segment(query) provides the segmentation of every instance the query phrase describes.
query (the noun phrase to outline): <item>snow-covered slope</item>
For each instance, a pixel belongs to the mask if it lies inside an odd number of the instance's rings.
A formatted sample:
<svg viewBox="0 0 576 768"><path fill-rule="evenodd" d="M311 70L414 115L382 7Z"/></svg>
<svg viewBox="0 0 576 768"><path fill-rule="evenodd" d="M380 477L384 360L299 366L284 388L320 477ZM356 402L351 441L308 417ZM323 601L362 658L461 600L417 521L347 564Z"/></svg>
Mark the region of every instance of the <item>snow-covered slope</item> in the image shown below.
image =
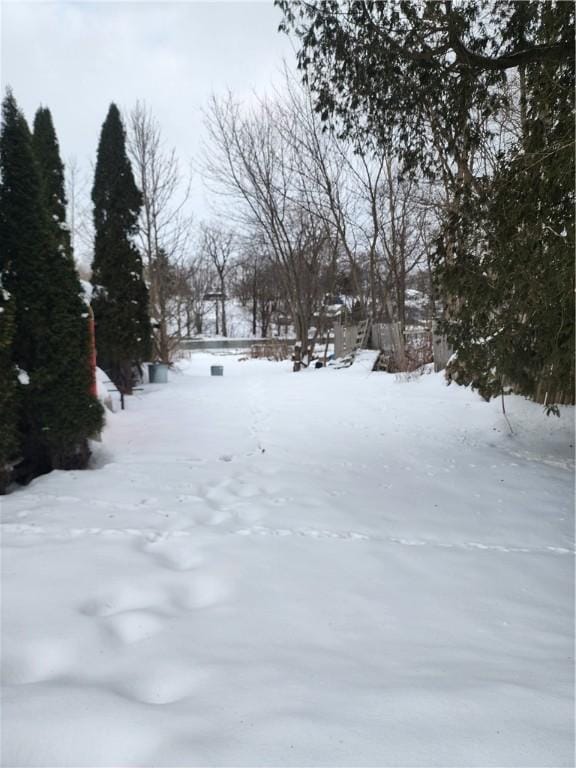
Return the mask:
<svg viewBox="0 0 576 768"><path fill-rule="evenodd" d="M55 472L3 499L3 766L569 766L573 759L573 476L571 415L547 419L538 406L510 397L506 408L516 433L511 437L497 403L488 404L432 374L406 383L389 374L372 374L366 357L347 370L312 370L293 375L288 364L197 354L165 385L153 385L127 402L127 410L112 416L91 472ZM212 362L225 365L224 377L209 377Z"/></svg>
<svg viewBox="0 0 576 768"><path fill-rule="evenodd" d="M252 331L252 319L250 309L245 307L236 299L226 301L227 329L229 338L250 338L253 336ZM204 319L204 336L209 337L216 336L216 308L214 302L206 302L206 315ZM219 327L220 332L219 336L221 336L221 326Z"/></svg>

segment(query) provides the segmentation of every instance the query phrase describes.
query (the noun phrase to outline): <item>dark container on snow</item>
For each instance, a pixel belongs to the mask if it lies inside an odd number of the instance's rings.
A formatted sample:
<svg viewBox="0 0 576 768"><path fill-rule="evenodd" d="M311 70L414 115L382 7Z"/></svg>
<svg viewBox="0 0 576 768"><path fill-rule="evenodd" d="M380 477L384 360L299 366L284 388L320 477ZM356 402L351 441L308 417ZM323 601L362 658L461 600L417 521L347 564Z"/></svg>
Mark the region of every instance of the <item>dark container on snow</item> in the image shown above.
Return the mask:
<svg viewBox="0 0 576 768"><path fill-rule="evenodd" d="M149 383L167 383L168 379L168 365L163 363L157 363L148 365L149 379Z"/></svg>

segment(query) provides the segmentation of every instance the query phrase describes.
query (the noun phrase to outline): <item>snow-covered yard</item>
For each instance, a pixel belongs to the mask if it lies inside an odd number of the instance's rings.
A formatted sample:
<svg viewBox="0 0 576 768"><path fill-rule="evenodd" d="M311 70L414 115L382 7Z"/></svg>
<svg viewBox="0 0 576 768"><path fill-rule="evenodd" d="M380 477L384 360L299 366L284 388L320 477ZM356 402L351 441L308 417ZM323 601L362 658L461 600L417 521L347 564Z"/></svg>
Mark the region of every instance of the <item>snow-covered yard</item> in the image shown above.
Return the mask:
<svg viewBox="0 0 576 768"><path fill-rule="evenodd" d="M488 403L432 374L407 383L387 374L371 374L367 356L350 369L289 373L289 365L196 354L164 385L151 385L128 402L128 411L110 416L103 444L96 447L93 471L50 474L3 499L3 766L572 766L574 606L572 414L568 408L561 420L545 417L540 407L512 397L506 406L516 434L510 437L498 403ZM210 364L225 364L223 378L209 377Z"/></svg>

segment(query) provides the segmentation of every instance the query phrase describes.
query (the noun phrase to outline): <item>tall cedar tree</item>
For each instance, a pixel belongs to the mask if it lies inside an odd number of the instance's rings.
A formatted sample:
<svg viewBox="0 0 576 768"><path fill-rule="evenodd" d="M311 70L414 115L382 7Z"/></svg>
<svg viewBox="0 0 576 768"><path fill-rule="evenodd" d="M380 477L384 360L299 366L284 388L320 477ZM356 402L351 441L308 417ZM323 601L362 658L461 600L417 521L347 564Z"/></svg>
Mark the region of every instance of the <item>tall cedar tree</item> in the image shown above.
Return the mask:
<svg viewBox="0 0 576 768"><path fill-rule="evenodd" d="M39 164L43 180L45 204L52 222L53 236L60 252L72 256L70 232L66 224L66 213L65 182L64 166L60 158L59 147L50 110L41 106L36 112L33 129L33 145L36 159Z"/></svg>
<svg viewBox="0 0 576 768"><path fill-rule="evenodd" d="M138 364L149 355L151 330L148 308L148 293L143 277L142 259L133 241L138 225L138 217L142 202L141 194L135 183L130 162L126 152L126 137L119 111L112 103L101 131L92 197L94 208L95 239L92 278L94 289L92 304L96 323L96 344L99 364L123 392L130 393L132 385L132 364Z"/></svg>
<svg viewBox="0 0 576 768"><path fill-rule="evenodd" d="M12 297L3 286L4 279L3 274L6 266L0 253L0 494L4 493L11 479L11 465L16 458L19 444L19 437L17 427L18 383L16 376L16 368L12 360L12 348L14 329L14 303ZM0 221L2 216L3 207L0 199ZM0 222L0 231L3 235L3 227ZM0 167L4 164L0 161Z"/></svg>
<svg viewBox="0 0 576 768"><path fill-rule="evenodd" d="M52 465L56 468L74 468L84 466L89 455L87 439L101 430L103 423L103 412L101 404L90 392L92 377L90 366L90 334L88 310L74 262L69 230L66 224L66 206L64 169L50 111L46 108L40 108L34 118L33 147L41 175L44 206L48 216L52 245L55 251L51 266L52 279L58 286L58 292L54 292L52 309L54 340L56 350L53 362L55 387L50 406L62 444L50 446Z"/></svg>
<svg viewBox="0 0 576 768"><path fill-rule="evenodd" d="M101 405L89 393L91 377L88 362L88 330L78 277L69 255L59 252L54 234L56 223L47 209L41 170L35 157L31 134L12 94L8 94L3 104L1 146L2 177L0 222L1 226L3 283L12 300L13 321L12 362L22 371L20 388L21 398L20 421L21 447L23 459L17 471L24 480L54 468L65 469L84 467L89 455L86 439L97 433L102 426L103 416Z"/></svg>

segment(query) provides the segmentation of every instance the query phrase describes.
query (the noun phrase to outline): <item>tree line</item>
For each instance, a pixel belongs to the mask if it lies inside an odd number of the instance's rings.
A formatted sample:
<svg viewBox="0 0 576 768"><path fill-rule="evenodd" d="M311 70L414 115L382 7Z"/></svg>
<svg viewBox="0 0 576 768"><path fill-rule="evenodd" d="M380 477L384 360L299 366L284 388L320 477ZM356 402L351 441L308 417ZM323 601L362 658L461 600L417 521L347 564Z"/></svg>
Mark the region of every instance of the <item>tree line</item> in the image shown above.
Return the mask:
<svg viewBox="0 0 576 768"><path fill-rule="evenodd" d="M97 436L104 425L103 407L97 397L92 360L95 345L99 365L123 392L131 392L132 366L149 357L151 332L148 298L141 255L134 242L142 203L127 153L124 127L117 107L112 103L101 132L92 191L94 235L91 290L83 286L77 273L67 219L64 168L50 111L42 106L36 113L31 132L10 90L3 101L0 140L0 359L0 493L13 480L24 482L53 469L85 468L89 458L89 439Z"/></svg>
<svg viewBox="0 0 576 768"><path fill-rule="evenodd" d="M2 124L0 136L0 241L2 245L0 256L0 491L4 490L12 478L26 480L52 469L82 468L88 460L88 438L97 434L103 425L103 410L91 387L89 312L75 267L65 216L64 173L50 111L41 107L36 114L31 132L10 91L2 103Z"/></svg>
<svg viewBox="0 0 576 768"><path fill-rule="evenodd" d="M286 72L281 94L249 105L239 103L232 94L212 101L207 113L208 144L203 172L245 241L250 243L257 265L272 273L302 351L302 362L311 354L315 339L328 328L333 300L350 297L354 317L406 325L408 291L417 284L431 297L429 245L435 222L429 195L429 185L415 178L403 178L396 160L384 150L377 151L358 135L354 139L326 130L316 112L311 93Z"/></svg>
<svg viewBox="0 0 576 768"><path fill-rule="evenodd" d="M429 244L441 328L457 353L450 366L451 377L490 398L512 389L555 410L558 403L574 402L574 3L559 2L503 2L491 0L476 3L323 1L318 2L275 0L284 15L280 29L296 37L299 70L313 98L315 112L326 131L340 137L369 144L374 153L388 154L397 164L405 183L427 180L435 209L436 231Z"/></svg>
<svg viewBox="0 0 576 768"><path fill-rule="evenodd" d="M101 129L91 193L90 227L77 204L77 167L73 164L67 181L50 109L39 107L31 131L10 90L3 102L0 135L0 474L0 493L13 481L26 482L53 469L85 468L90 457L89 440L98 436L105 422L94 379L93 356L122 394L130 394L143 360L171 361L180 337L201 332L210 304L205 297L216 290L221 310L219 332L227 334L226 301L230 292L240 294L242 264L236 234L215 224L205 225L192 243L190 219L185 210L187 187L179 199L181 178L174 151L164 151L159 125L145 105L139 104L127 115L128 130L117 106L112 103ZM91 263L90 282L80 280L74 256L73 240L78 231L90 237ZM258 279L258 300L263 307L262 281ZM260 311L261 328L265 334L268 321Z"/></svg>
<svg viewBox="0 0 576 768"><path fill-rule="evenodd" d="M205 331L207 312L216 308L216 333L230 333L229 300L235 297L250 313L252 334L265 336L289 327L297 338L303 365L331 323L331 306L344 302L352 318L408 325L411 289L426 295L428 317L456 351L447 369L452 380L475 387L486 399L513 390L544 404L553 413L559 403L574 402L574 5L560 2L405 3L276 1L283 14L281 30L295 36L301 80L287 74L275 95L242 103L231 94L212 98L206 110L205 150L199 168L217 203L214 219L196 226L189 215L190 175L182 172L174 150L166 148L159 123L144 103L124 115L112 103L101 131L88 217L78 202L78 172L73 163L65 174L50 111L40 107L31 131L10 92L3 102L0 148L0 489L13 477L28 478L50 469L84 466L88 459L88 439L102 429L103 413L90 384L90 314L94 315L98 363L125 394L131 392L136 368L145 360L171 361L181 338ZM89 297L78 280L73 244L89 238L92 259Z"/></svg>

